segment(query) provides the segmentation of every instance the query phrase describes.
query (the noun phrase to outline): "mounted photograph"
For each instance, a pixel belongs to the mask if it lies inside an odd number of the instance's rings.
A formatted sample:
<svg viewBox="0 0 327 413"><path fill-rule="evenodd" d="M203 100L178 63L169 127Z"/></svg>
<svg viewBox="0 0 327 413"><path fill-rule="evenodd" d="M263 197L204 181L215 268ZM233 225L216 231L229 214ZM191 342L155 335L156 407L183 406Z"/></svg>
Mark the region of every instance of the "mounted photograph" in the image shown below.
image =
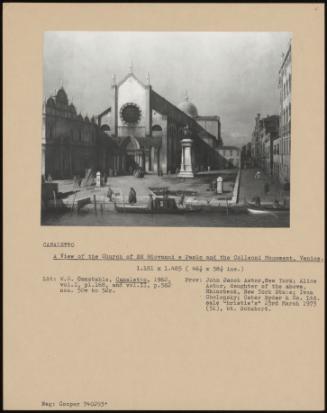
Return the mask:
<svg viewBox="0 0 327 413"><path fill-rule="evenodd" d="M291 111L292 69L291 64L292 33L280 32L71 32L44 32L43 67L43 91L41 147L41 225L52 226L255 227L290 227Z"/></svg>

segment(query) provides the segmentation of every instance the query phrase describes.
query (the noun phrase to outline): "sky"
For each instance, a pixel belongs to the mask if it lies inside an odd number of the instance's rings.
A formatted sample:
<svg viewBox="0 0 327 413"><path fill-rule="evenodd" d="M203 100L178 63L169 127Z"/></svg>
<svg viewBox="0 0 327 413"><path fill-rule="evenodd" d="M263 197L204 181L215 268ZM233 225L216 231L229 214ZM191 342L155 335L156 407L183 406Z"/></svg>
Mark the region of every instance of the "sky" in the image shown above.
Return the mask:
<svg viewBox="0 0 327 413"><path fill-rule="evenodd" d="M183 101L186 93L197 108L199 115L220 115L223 142L227 145L242 145L250 141L256 114L259 113L263 116L279 113L278 71L291 38L291 33L281 32L71 32L46 32L44 36L44 98L54 95L60 87L64 86L69 99L83 115L96 116L111 105L112 93L111 89L112 77L115 73L118 82L127 74L132 62L134 74L145 83L148 72L152 88L176 106Z"/></svg>

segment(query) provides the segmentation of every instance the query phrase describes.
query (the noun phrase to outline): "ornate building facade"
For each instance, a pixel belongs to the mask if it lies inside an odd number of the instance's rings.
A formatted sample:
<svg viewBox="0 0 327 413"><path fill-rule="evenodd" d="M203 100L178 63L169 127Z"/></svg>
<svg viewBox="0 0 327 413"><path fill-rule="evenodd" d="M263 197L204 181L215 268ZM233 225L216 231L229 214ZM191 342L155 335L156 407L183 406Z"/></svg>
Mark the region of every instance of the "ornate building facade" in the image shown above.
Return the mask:
<svg viewBox="0 0 327 413"><path fill-rule="evenodd" d="M290 164L291 142L291 89L292 81L291 58L291 42L283 59L279 73L280 103L280 129L279 134L280 138L279 151L279 164L277 168L278 170L278 178L283 183L290 183Z"/></svg>
<svg viewBox="0 0 327 413"><path fill-rule="evenodd" d="M263 169L267 174L272 175L274 168L274 160L273 156L274 152L274 142L278 139L279 133L279 116L277 115L266 116L265 118L261 118L261 114L257 114L255 121L255 126L252 134L251 151L251 156L255 166Z"/></svg>
<svg viewBox="0 0 327 413"><path fill-rule="evenodd" d="M46 178L50 176L54 179L70 179L74 176L84 176L87 169L97 170L107 170L114 167L114 162L120 155L120 150L112 139L109 138L105 131L100 129L94 117L90 118L77 114L75 106L68 101L67 94L62 86L54 96L49 97L43 105L42 136L42 173Z"/></svg>
<svg viewBox="0 0 327 413"><path fill-rule="evenodd" d="M46 177L50 176L55 179L67 179L77 175L84 176L86 169L98 170L107 175L126 174L140 167L147 173L167 174L179 172L181 167L186 167L182 163L184 146L181 142L187 127L189 144L187 148L192 170L196 171L219 167L220 157L217 149L222 145L220 121L219 116L199 116L197 109L187 96L180 105L176 106L154 91L148 77L145 85L131 71L118 84L114 77L112 82L113 100L110 106L99 115L90 119L77 113L73 104L69 102L66 92L62 87L55 95L48 98L43 107L42 160L42 174Z"/></svg>

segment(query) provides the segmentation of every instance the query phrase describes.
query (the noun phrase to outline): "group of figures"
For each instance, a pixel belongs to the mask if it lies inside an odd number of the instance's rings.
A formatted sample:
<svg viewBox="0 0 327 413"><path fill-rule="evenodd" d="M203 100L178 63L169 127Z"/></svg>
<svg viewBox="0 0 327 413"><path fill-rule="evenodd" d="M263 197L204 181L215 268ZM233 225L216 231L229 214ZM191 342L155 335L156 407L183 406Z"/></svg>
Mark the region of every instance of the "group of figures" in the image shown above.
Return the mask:
<svg viewBox="0 0 327 413"><path fill-rule="evenodd" d="M176 200L173 198L169 197L169 191L167 190L159 197L151 193L148 196L148 202L147 206L150 210L165 209L169 210L170 209L177 209ZM137 197L136 190L132 187L130 187L128 198L128 204L133 205L137 204ZM114 202L113 195L114 197L114 192L109 185L107 193L107 197L110 202ZM184 207L185 194L183 193L178 201L178 207Z"/></svg>
<svg viewBox="0 0 327 413"><path fill-rule="evenodd" d="M130 187L130 189L128 197L128 203L133 205L137 203L137 198L135 189L132 187ZM113 202L113 198L114 192L111 187L110 184L108 187L107 196L110 202Z"/></svg>

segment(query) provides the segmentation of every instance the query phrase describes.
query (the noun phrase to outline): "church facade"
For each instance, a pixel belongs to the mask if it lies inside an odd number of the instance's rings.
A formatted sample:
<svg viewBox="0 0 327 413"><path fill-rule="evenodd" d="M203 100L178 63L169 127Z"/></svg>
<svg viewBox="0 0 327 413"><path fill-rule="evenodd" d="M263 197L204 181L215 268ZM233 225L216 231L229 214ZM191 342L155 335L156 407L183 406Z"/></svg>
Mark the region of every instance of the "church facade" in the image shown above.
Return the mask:
<svg viewBox="0 0 327 413"><path fill-rule="evenodd" d="M86 169L98 170L107 175L127 174L136 169L143 169L146 173L167 174L178 173L183 165L183 139L190 139L190 161L195 172L205 170L219 168L220 158L218 148L222 146L220 118L216 116L200 116L195 105L187 98L176 106L154 91L148 76L146 84L139 80L131 70L118 84L114 76L112 81L113 101L99 116L89 118L76 113L76 108L69 102L66 91L62 88L45 102L43 111L42 156L42 174L57 179L67 179L77 175L83 176Z"/></svg>
<svg viewBox="0 0 327 413"><path fill-rule="evenodd" d="M159 173L166 174L179 172L181 166L182 152L181 140L184 136L185 126L190 131L192 142L192 164L196 170L204 170L209 167L213 168L218 167L219 158L215 149L222 144L220 122L219 116L199 116L195 105L191 103L187 97L180 105L176 106L154 91L148 76L146 85L142 82L131 72L117 84L114 77L112 86L113 92L113 101L110 107L98 116L98 124L101 129L107 131L109 136L117 143L119 147L124 148L123 155L119 160L118 169L122 171L137 167L144 169L148 173Z"/></svg>

